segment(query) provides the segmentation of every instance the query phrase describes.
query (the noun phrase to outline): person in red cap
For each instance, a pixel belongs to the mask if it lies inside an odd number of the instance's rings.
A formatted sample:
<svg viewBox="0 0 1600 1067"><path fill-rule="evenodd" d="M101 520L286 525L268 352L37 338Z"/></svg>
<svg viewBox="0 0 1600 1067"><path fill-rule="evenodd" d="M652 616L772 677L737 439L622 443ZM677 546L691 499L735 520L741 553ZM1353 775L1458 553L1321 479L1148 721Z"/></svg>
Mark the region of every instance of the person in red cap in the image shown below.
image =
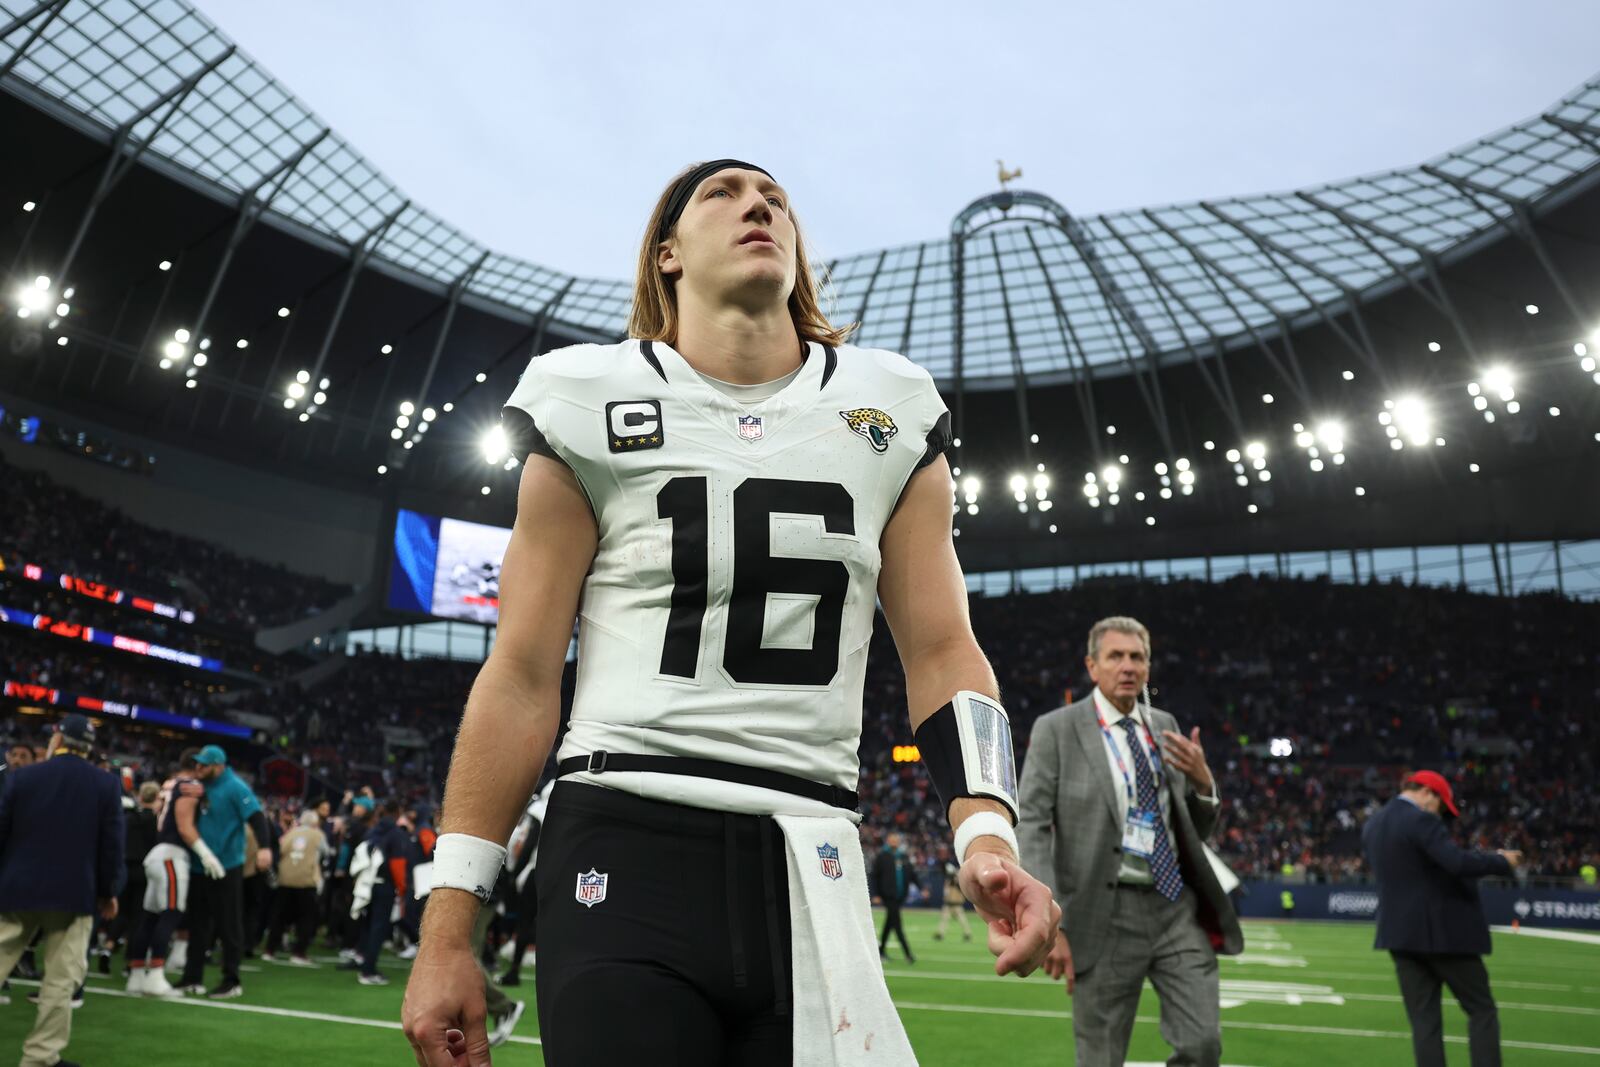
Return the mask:
<svg viewBox="0 0 1600 1067"><path fill-rule="evenodd" d="M1521 852L1504 850L1489 852L1463 850L1453 842L1442 820L1460 816L1449 781L1435 771L1420 770L1405 778L1401 793L1369 819L1363 829L1363 851L1377 881L1379 899L1374 949L1388 950L1393 959L1412 1032L1414 1060L1419 1067L1445 1067L1441 1012L1441 985L1448 985L1468 1018L1471 1067L1497 1067L1501 1063L1498 1016L1482 957L1492 952L1489 930L1480 905L1476 879L1490 875L1508 875L1522 862Z"/></svg>

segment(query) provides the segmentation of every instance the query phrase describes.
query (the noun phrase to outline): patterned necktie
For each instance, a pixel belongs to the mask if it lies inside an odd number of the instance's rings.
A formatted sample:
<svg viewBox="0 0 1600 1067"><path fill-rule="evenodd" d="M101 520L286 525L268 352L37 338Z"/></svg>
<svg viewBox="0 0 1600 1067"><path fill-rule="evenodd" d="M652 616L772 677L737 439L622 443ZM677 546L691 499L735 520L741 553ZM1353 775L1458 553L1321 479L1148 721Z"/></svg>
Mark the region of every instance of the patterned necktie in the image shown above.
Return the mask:
<svg viewBox="0 0 1600 1067"><path fill-rule="evenodd" d="M1183 887L1183 880L1174 856L1160 808L1155 780L1151 770L1146 751L1139 738L1134 720L1125 716L1120 724L1125 731L1134 768L1139 809L1154 813L1155 838L1150 864L1156 890L1169 901L1177 901Z"/></svg>

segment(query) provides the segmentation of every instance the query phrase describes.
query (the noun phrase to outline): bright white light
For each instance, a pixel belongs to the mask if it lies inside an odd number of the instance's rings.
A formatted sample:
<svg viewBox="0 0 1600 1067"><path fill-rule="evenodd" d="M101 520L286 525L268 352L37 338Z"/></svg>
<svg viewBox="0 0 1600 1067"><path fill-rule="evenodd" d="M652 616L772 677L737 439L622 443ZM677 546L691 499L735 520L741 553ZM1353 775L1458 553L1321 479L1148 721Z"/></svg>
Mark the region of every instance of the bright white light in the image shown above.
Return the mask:
<svg viewBox="0 0 1600 1067"><path fill-rule="evenodd" d="M1486 422L1492 424L1496 419L1495 413L1492 411L1484 411L1483 416Z"/></svg>
<svg viewBox="0 0 1600 1067"><path fill-rule="evenodd" d="M1057 532L1057 527L1054 523L1049 526L1049 531L1053 534Z"/></svg>
<svg viewBox="0 0 1600 1067"><path fill-rule="evenodd" d="M172 362L170 359L164 358L159 362L160 369L165 370L170 369Z"/></svg>
<svg viewBox="0 0 1600 1067"><path fill-rule="evenodd" d="M1469 466L1469 471L1472 473L1478 473L1481 469L1479 464L1475 463L1471 463Z"/></svg>
<svg viewBox="0 0 1600 1067"><path fill-rule="evenodd" d="M319 380L319 388L323 390L329 389L331 382L329 378L325 377Z"/></svg>
<svg viewBox="0 0 1600 1067"><path fill-rule="evenodd" d="M1115 465L1108 465L1102 472L1102 477L1107 484L1114 484L1120 482L1121 469Z"/></svg>
<svg viewBox="0 0 1600 1067"><path fill-rule="evenodd" d="M308 412L302 412L298 417L298 421L305 423L309 421L310 415Z"/></svg>
<svg viewBox="0 0 1600 1067"><path fill-rule="evenodd" d="M1559 417L1561 413L1561 409L1557 406L1553 406L1548 409L1550 417Z"/></svg>
<svg viewBox="0 0 1600 1067"><path fill-rule="evenodd" d="M18 291L17 302L21 308L30 312L43 312L50 306L50 295L48 291L35 287L24 286Z"/></svg>
<svg viewBox="0 0 1600 1067"><path fill-rule="evenodd" d="M1108 497L1108 503L1114 506L1120 503L1120 497L1118 493L1113 492Z"/></svg>
<svg viewBox="0 0 1600 1067"><path fill-rule="evenodd" d="M1032 479L1032 483L1035 489L1041 491L1047 490L1050 485L1050 479L1048 475L1043 473L1036 473Z"/></svg>
<svg viewBox="0 0 1600 1067"><path fill-rule="evenodd" d="M1091 497L1089 500L1090 507L1096 507L1096 508L1100 506L1100 501L1098 497Z"/></svg>
<svg viewBox="0 0 1600 1067"><path fill-rule="evenodd" d="M1241 454L1238 449L1229 449L1226 453L1226 458L1229 462L1236 463L1240 460Z"/></svg>
<svg viewBox="0 0 1600 1067"><path fill-rule="evenodd" d="M380 354L387 355L392 353L393 349L392 344L384 344L380 349Z"/></svg>
<svg viewBox="0 0 1600 1067"><path fill-rule="evenodd" d="M1039 437L1037 433L1035 433L1030 436L1031 443L1036 444L1039 442Z"/></svg>
<svg viewBox="0 0 1600 1067"><path fill-rule="evenodd" d="M1264 443L1257 441L1248 443L1245 450L1245 454L1251 458L1257 460L1263 459L1266 454L1266 449Z"/></svg>
<svg viewBox="0 0 1600 1067"><path fill-rule="evenodd" d="M1343 380L1348 381L1354 380L1355 374L1349 370L1344 370L1342 373Z"/></svg>
<svg viewBox="0 0 1600 1067"><path fill-rule="evenodd" d="M1168 487L1163 487L1159 493L1160 498L1165 500L1167 499L1171 499L1172 495L1172 490Z"/></svg>
<svg viewBox="0 0 1600 1067"><path fill-rule="evenodd" d="M190 340L191 335L189 330L182 328L178 328L174 334L174 338L177 342L186 343Z"/></svg>
<svg viewBox="0 0 1600 1067"><path fill-rule="evenodd" d="M490 495L491 491L491 486L485 485L481 487L481 494L485 496Z"/></svg>
<svg viewBox="0 0 1600 1067"><path fill-rule="evenodd" d="M437 414L434 408L430 407L423 408L422 417L425 422L431 422L436 418Z"/></svg>
<svg viewBox="0 0 1600 1067"><path fill-rule="evenodd" d="M1573 345L1573 351L1575 355L1582 356L1587 355L1587 346L1582 342L1578 342Z"/></svg>
<svg viewBox="0 0 1600 1067"><path fill-rule="evenodd" d="M491 464L499 464L509 452L510 444L503 426L497 424L484 433L480 440L480 448L487 462Z"/></svg>
<svg viewBox="0 0 1600 1067"><path fill-rule="evenodd" d="M504 465L504 469L508 471L515 469L519 465L518 460L514 457L508 457Z"/></svg>
<svg viewBox="0 0 1600 1067"><path fill-rule="evenodd" d="M1310 447L1313 443L1315 439L1314 435L1308 431L1301 431L1296 438L1296 442L1302 447Z"/></svg>
<svg viewBox="0 0 1600 1067"><path fill-rule="evenodd" d="M1126 465L1130 462L1129 457L1125 454L1119 455L1119 461L1121 464Z"/></svg>
<svg viewBox="0 0 1600 1067"><path fill-rule="evenodd" d="M1538 315L1540 310L1538 305L1530 304L1525 305L1525 312L1529 315Z"/></svg>
<svg viewBox="0 0 1600 1067"><path fill-rule="evenodd" d="M431 424L424 422L418 424L417 429L419 433L423 433L427 432Z"/></svg>
<svg viewBox="0 0 1600 1067"><path fill-rule="evenodd" d="M1520 412L1520 402L1513 400L1506 404L1506 411L1510 414L1516 414Z"/></svg>
<svg viewBox="0 0 1600 1067"><path fill-rule="evenodd" d="M1361 486L1357 486L1354 491L1356 496L1365 496L1365 489Z"/></svg>
<svg viewBox="0 0 1600 1067"><path fill-rule="evenodd" d="M962 443L960 437L955 437L953 440L953 447L960 448ZM486 374L482 373L479 373L476 378L477 382L482 383L486 378Z"/></svg>
<svg viewBox="0 0 1600 1067"><path fill-rule="evenodd" d="M1249 480L1247 476L1242 474L1236 475L1236 484L1241 487L1247 487L1249 484Z"/></svg>
<svg viewBox="0 0 1600 1067"><path fill-rule="evenodd" d="M1429 351L1437 353L1442 349L1439 343L1435 341L1430 341L1428 344Z"/></svg>
<svg viewBox="0 0 1600 1067"><path fill-rule="evenodd" d="M1179 472L1178 479L1181 485L1189 486L1194 484L1195 480L1195 475L1193 471L1189 470L1184 470Z"/></svg>
<svg viewBox="0 0 1600 1067"><path fill-rule="evenodd" d="M1191 465L1189 460L1186 458L1178 458L1175 463L1176 469L1180 472L1185 472L1189 470Z"/></svg>
<svg viewBox="0 0 1600 1067"><path fill-rule="evenodd" d="M1258 473L1259 480L1263 482L1267 482L1271 480L1271 470L1261 469Z"/></svg>
<svg viewBox="0 0 1600 1067"><path fill-rule="evenodd" d="M57 345L61 347L65 347L68 343L68 337L62 336L57 339Z"/></svg>
<svg viewBox="0 0 1600 1067"><path fill-rule="evenodd" d="M981 489L981 481L975 476L969 475L962 480L961 486L962 490L969 498L977 496Z"/></svg>
<svg viewBox="0 0 1600 1067"><path fill-rule="evenodd" d="M1289 738L1272 738L1269 742L1269 750L1271 755L1275 757L1290 757L1293 753L1293 744Z"/></svg>
<svg viewBox="0 0 1600 1067"><path fill-rule="evenodd" d="M185 388L189 389L193 389L197 387L198 383L196 379L191 378L185 381Z"/></svg>
<svg viewBox="0 0 1600 1067"><path fill-rule="evenodd" d="M1489 390L1501 394L1503 400L1509 400L1513 391L1514 379L1509 369L1503 365L1496 365L1485 371L1482 378L1485 387Z"/></svg>
<svg viewBox="0 0 1600 1067"><path fill-rule="evenodd" d="M399 415L396 419L396 426L403 429L409 427L411 421L404 415Z"/></svg>
<svg viewBox="0 0 1600 1067"><path fill-rule="evenodd" d="M1192 495L1194 488L1192 484L1187 484L1182 486L1181 491L1184 495Z"/></svg>
<svg viewBox="0 0 1600 1067"><path fill-rule="evenodd" d="M1262 403L1271 405L1270 404L1274 403L1274 396L1270 393L1266 393L1262 395Z"/></svg>
<svg viewBox="0 0 1600 1067"><path fill-rule="evenodd" d="M325 392L318 390L313 396L313 402L319 406L326 403L327 399L327 395Z"/></svg>
<svg viewBox="0 0 1600 1067"><path fill-rule="evenodd" d="M1248 513L1252 514L1256 514L1258 511L1258 507L1255 503L1250 503L1247 508Z"/></svg>
<svg viewBox="0 0 1600 1067"><path fill-rule="evenodd" d="M236 341L236 348L241 350L248 349L248 340L241 338Z"/></svg>
<svg viewBox="0 0 1600 1067"><path fill-rule="evenodd" d="M1390 446L1392 450L1402 450L1405 444L1397 437L1390 440Z"/></svg>
<svg viewBox="0 0 1600 1067"><path fill-rule="evenodd" d="M36 206L36 202L29 200L24 203L23 208L24 212L32 212Z"/></svg>
<svg viewBox="0 0 1600 1067"><path fill-rule="evenodd" d="M402 443L402 447L406 450L411 450L413 447L415 442L412 440L407 440Z"/></svg>
<svg viewBox="0 0 1600 1067"><path fill-rule="evenodd" d="M195 354L193 361L193 365L196 367L202 367L206 365L208 361L208 357L204 352Z"/></svg>
<svg viewBox="0 0 1600 1067"><path fill-rule="evenodd" d="M1595 371L1596 367L1596 360L1592 357L1585 356L1581 361L1580 365L1582 370L1587 373Z"/></svg>
<svg viewBox="0 0 1600 1067"><path fill-rule="evenodd" d="M475 381L480 384L486 381L487 375L483 372L479 372L475 377ZM956 439L954 443L956 447L960 447L959 439Z"/></svg>
<svg viewBox="0 0 1600 1067"><path fill-rule="evenodd" d="M304 385L298 382L293 382L288 386L287 391L289 397L298 400L305 396L305 389Z"/></svg>
<svg viewBox="0 0 1600 1067"><path fill-rule="evenodd" d="M1411 395L1396 398L1394 412L1395 422L1400 432L1414 445L1426 445L1432 437L1432 418L1426 407L1418 397Z"/></svg>
<svg viewBox="0 0 1600 1067"><path fill-rule="evenodd" d="M1116 425L1106 425L1106 433L1109 435L1115 435L1117 431Z"/></svg>
<svg viewBox="0 0 1600 1067"><path fill-rule="evenodd" d="M1344 448L1344 428L1341 422L1334 421L1329 421L1319 424L1316 430L1317 438L1328 451L1335 453L1342 452Z"/></svg>
<svg viewBox="0 0 1600 1067"><path fill-rule="evenodd" d="M277 313L278 317L283 318L288 317L290 313L290 309L287 307L280 307Z"/></svg>
<svg viewBox="0 0 1600 1067"><path fill-rule="evenodd" d="M1215 450L1215 441L1208 440L1203 443L1203 448L1208 451L1212 451Z"/></svg>
<svg viewBox="0 0 1600 1067"><path fill-rule="evenodd" d="M1488 399L1481 395L1475 397L1473 402L1476 410L1483 411L1488 407Z"/></svg>
<svg viewBox="0 0 1600 1067"><path fill-rule="evenodd" d="M1147 516L1144 523L1148 526L1154 526L1156 523L1156 519L1152 516Z"/></svg>
<svg viewBox="0 0 1600 1067"><path fill-rule="evenodd" d="M296 401L293 397L285 397L283 403L284 409L294 409Z"/></svg>
<svg viewBox="0 0 1600 1067"><path fill-rule="evenodd" d="M454 409L453 402L446 402L442 408L443 413L451 413Z"/></svg>
<svg viewBox="0 0 1600 1067"><path fill-rule="evenodd" d="M1084 496L1092 498L1097 496L1099 491L1098 486L1093 483L1086 483L1083 488Z"/></svg>
<svg viewBox="0 0 1600 1067"><path fill-rule="evenodd" d="M413 403L407 399L399 404L399 411L401 415L410 416L415 410Z"/></svg>
<svg viewBox="0 0 1600 1067"><path fill-rule="evenodd" d="M388 470L387 466L381 463L377 468L377 473L380 475L386 474Z"/></svg>
<svg viewBox="0 0 1600 1067"><path fill-rule="evenodd" d="M56 316L66 317L70 312L70 308L68 304L64 302L58 304L56 308Z"/></svg>
<svg viewBox="0 0 1600 1067"><path fill-rule="evenodd" d="M1166 475L1168 472L1168 465L1164 462L1159 462L1154 465L1154 471L1159 475Z"/></svg>
<svg viewBox="0 0 1600 1067"><path fill-rule="evenodd" d="M1311 459L1309 463L1310 469L1315 472L1319 472L1323 470L1325 465L1323 460L1319 459Z"/></svg>
<svg viewBox="0 0 1600 1067"><path fill-rule="evenodd" d="M201 351L208 350L211 345L211 338L202 338L198 346Z"/></svg>
<svg viewBox="0 0 1600 1067"><path fill-rule="evenodd" d="M966 506L966 510L969 515L975 515L979 513L979 506L975 503L968 503Z"/></svg>
<svg viewBox="0 0 1600 1067"><path fill-rule="evenodd" d="M309 372L303 369L296 373L296 382L303 385L309 382L310 378Z"/></svg>
<svg viewBox="0 0 1600 1067"><path fill-rule="evenodd" d="M404 435L403 430L397 427L392 429L391 430L390 435L393 440L400 440Z"/></svg>
<svg viewBox="0 0 1600 1067"><path fill-rule="evenodd" d="M1142 491L1137 491L1134 497L1137 502L1143 502L1146 498L1146 494Z"/></svg>
<svg viewBox="0 0 1600 1067"><path fill-rule="evenodd" d="M1023 474L1016 473L1009 477L1008 485L1013 492L1025 491L1027 480Z"/></svg>
<svg viewBox="0 0 1600 1067"><path fill-rule="evenodd" d="M163 347L163 353L167 359L175 362L183 359L185 355L185 350L182 344L175 341L169 341Z"/></svg>

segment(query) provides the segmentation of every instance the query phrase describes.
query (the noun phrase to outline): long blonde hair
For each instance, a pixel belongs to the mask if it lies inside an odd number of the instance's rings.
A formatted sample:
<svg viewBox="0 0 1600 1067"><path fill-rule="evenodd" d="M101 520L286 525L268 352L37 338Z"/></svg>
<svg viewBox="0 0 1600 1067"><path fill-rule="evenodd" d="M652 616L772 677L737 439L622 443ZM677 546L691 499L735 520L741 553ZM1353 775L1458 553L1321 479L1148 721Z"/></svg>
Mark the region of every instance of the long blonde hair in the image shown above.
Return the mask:
<svg viewBox="0 0 1600 1067"><path fill-rule="evenodd" d="M658 242L657 237L674 185L693 170L692 166L681 171L663 190L649 219L638 257L632 307L628 327L629 337L675 344L678 332L678 312L674 285L660 270L657 260ZM789 215L796 232L796 275L794 288L788 299L788 308L801 341L833 345L842 345L860 324L854 323L835 328L821 309L817 283L809 264L799 221L791 209Z"/></svg>

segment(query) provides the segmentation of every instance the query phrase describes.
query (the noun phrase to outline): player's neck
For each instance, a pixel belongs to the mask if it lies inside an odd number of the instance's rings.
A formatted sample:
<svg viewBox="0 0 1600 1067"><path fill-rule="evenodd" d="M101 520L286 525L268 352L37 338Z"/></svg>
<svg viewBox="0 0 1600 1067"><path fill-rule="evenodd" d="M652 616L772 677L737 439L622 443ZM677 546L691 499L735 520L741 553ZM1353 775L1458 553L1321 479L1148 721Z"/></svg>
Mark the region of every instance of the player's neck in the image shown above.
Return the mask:
<svg viewBox="0 0 1600 1067"><path fill-rule="evenodd" d="M754 385L771 381L795 370L801 364L801 343L786 304L756 312L733 305L709 306L686 290L680 294L679 323L674 349L697 371L733 385Z"/></svg>

